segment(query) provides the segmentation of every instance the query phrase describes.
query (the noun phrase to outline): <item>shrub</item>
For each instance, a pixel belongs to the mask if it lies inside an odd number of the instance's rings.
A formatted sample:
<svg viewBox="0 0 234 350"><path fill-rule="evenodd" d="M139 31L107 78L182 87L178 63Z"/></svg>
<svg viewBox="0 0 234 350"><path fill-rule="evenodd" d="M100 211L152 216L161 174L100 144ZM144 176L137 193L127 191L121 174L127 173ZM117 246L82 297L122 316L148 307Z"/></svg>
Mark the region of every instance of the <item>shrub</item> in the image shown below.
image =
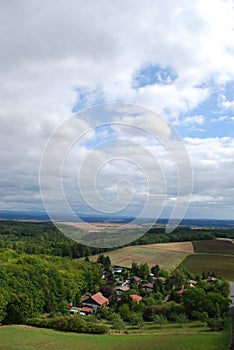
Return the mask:
<svg viewBox="0 0 234 350"><path fill-rule="evenodd" d="M153 318L153 322L159 325L160 328L162 328L162 325L167 323L167 318L165 316L161 315L155 315Z"/></svg>
<svg viewBox="0 0 234 350"><path fill-rule="evenodd" d="M28 324L37 327L48 328L57 329L55 330L74 332L80 333L103 334L108 332L108 328L107 326L94 323L90 322L85 322L83 318L79 315L77 315L73 317L67 316L62 316L60 317L40 319L40 318L29 319L27 323Z"/></svg>
<svg viewBox="0 0 234 350"><path fill-rule="evenodd" d="M224 320L220 318L212 318L207 321L207 324L211 331L222 331L224 328Z"/></svg>

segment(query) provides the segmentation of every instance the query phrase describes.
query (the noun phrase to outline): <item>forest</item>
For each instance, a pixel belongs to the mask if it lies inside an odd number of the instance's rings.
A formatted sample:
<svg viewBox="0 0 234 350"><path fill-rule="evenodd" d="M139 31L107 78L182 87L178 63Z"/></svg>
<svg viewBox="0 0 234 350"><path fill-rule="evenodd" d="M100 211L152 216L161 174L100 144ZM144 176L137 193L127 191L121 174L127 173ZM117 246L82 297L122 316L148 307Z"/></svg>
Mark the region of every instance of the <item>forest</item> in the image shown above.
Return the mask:
<svg viewBox="0 0 234 350"><path fill-rule="evenodd" d="M5 221L0 221L0 248L8 248L20 252L24 252L28 254L42 254L55 256L68 257L75 259L97 254L104 252L108 252L108 248L101 248L85 246L67 237L62 233L50 222L27 222ZM228 230L215 228L216 229L194 229L184 226L180 226L171 233L166 235L164 227L153 227L141 237L130 243L127 245L140 245L156 243L162 243L188 241L208 240L217 237L234 238L234 230L232 229Z"/></svg>
<svg viewBox="0 0 234 350"><path fill-rule="evenodd" d="M176 271L171 274L155 265L151 270L147 263L139 265L133 261L131 269L124 269L122 274L116 276L112 271L112 266L109 257L103 255L104 249L87 247L71 240L58 231L51 223L0 222L0 324L24 324L30 321L33 325L77 330L81 332L100 333L106 332L107 328L84 323L82 318L76 318L72 321L64 316L69 315L69 305L82 306L81 297L86 293L95 293L99 291L110 301L108 310L104 309L98 316L102 319L106 319L118 325L122 322L131 322L139 325L146 321L164 322L172 320L176 313L183 323L185 319L210 318L216 322L213 327L221 327L229 309L229 287L228 283L219 279L214 283L208 284L204 281L208 276L196 276L187 271ZM194 230L187 227L177 228L173 234L166 234L162 228L154 228L132 244L141 244L162 242L210 239L219 236L233 237L233 230ZM120 284L125 285L126 278L130 278L129 290L119 300L114 288ZM138 305L131 301L131 293L142 298L142 302ZM90 262L88 255L100 253L98 262ZM151 284L153 289L149 295L144 289L144 284ZM189 288L189 280L195 280L196 286ZM141 279L140 285L135 283L134 275ZM103 270L108 272L108 277L103 280ZM180 296L181 288L188 289ZM80 261L75 258L86 257ZM166 282L162 282L160 277L164 278Z"/></svg>

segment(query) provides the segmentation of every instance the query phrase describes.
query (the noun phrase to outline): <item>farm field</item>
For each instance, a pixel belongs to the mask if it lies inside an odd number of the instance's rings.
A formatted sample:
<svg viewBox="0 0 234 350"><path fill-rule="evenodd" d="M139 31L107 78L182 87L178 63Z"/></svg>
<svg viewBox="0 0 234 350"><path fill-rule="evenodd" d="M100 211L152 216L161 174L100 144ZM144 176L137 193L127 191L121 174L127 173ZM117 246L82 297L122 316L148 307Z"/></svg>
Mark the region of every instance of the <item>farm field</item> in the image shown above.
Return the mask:
<svg viewBox="0 0 234 350"><path fill-rule="evenodd" d="M191 271L192 273L197 274L202 274L203 271L216 273L217 276L220 276L229 280L234 280L234 257L225 255L209 254L194 254L186 257L183 261L178 267L184 267Z"/></svg>
<svg viewBox="0 0 234 350"><path fill-rule="evenodd" d="M197 253L206 253L221 254L234 255L234 245L231 240L226 240L216 239L218 240L213 240L195 241L193 242L194 252Z"/></svg>
<svg viewBox="0 0 234 350"><path fill-rule="evenodd" d="M2 326L0 329L0 350L7 350L69 350L77 349L90 350L101 350L105 349L112 350L117 350L120 348L123 350L128 350L132 349L137 350L171 350L173 343L173 350L180 350L185 349L196 350L198 349L203 350L227 350L230 339L230 333L228 328L225 332L216 333L206 332L186 332L183 328L179 332L173 331L173 333L163 329L157 335L143 334L136 334L132 335L120 334L98 335L94 335L67 333L59 332L51 330L20 326Z"/></svg>
<svg viewBox="0 0 234 350"><path fill-rule="evenodd" d="M135 261L139 264L140 263L147 263L151 266L158 264L162 269L170 270L183 260L189 254L193 253L193 247L191 242L182 242L180 243L154 244L136 246L132 246L126 247L113 251L107 252L111 260L112 264L127 267L131 267L132 262ZM88 257L92 261L96 261L98 256L98 255Z"/></svg>

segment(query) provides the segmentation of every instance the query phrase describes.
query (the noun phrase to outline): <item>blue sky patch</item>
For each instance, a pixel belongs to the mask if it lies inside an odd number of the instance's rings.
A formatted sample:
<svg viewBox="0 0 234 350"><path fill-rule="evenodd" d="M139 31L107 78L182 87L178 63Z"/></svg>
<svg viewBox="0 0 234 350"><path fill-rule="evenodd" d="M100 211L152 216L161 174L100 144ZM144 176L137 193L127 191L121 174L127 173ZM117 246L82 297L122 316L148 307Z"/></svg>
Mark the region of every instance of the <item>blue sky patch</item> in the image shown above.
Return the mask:
<svg viewBox="0 0 234 350"><path fill-rule="evenodd" d="M133 79L133 87L136 88L144 87L148 85L152 85L157 84L164 85L171 84L177 77L177 75L171 66L165 66L165 67L155 64L150 64L137 71Z"/></svg>

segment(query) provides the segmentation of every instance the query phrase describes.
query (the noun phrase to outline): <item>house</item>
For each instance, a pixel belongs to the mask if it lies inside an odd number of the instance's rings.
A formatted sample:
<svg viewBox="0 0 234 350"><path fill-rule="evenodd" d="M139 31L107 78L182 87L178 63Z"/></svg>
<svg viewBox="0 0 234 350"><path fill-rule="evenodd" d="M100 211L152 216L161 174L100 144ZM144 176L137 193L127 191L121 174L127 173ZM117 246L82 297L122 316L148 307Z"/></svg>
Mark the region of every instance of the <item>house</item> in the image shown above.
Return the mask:
<svg viewBox="0 0 234 350"><path fill-rule="evenodd" d="M190 287L193 288L194 288L197 283L197 281L190 279L188 282Z"/></svg>
<svg viewBox="0 0 234 350"><path fill-rule="evenodd" d="M112 271L115 275L115 273L118 274L122 273L122 269L123 271L122 267L114 266L116 267L113 267Z"/></svg>
<svg viewBox="0 0 234 350"><path fill-rule="evenodd" d="M191 285L195 286L197 283L197 281L190 279L188 282L191 287Z"/></svg>
<svg viewBox="0 0 234 350"><path fill-rule="evenodd" d="M146 293L147 292L152 292L154 287L152 283L147 283L149 284L144 284L142 285L142 289L144 289Z"/></svg>
<svg viewBox="0 0 234 350"><path fill-rule="evenodd" d="M218 279L217 278L209 276L206 280L206 282L211 283L209 282L214 282Z"/></svg>
<svg viewBox="0 0 234 350"><path fill-rule="evenodd" d="M136 276L132 276L130 277L126 280L126 284L129 284L134 283L138 285L142 280L140 277Z"/></svg>
<svg viewBox="0 0 234 350"><path fill-rule="evenodd" d="M180 290L176 292L178 295L182 295L185 291L186 290L184 284L183 284Z"/></svg>
<svg viewBox="0 0 234 350"><path fill-rule="evenodd" d="M92 308L84 306L80 309L80 314L84 315L88 315L92 313Z"/></svg>
<svg viewBox="0 0 234 350"><path fill-rule="evenodd" d="M112 274L108 271L104 271L103 274L102 279L107 280L108 280L108 279L111 275Z"/></svg>
<svg viewBox="0 0 234 350"><path fill-rule="evenodd" d="M130 296L133 302L134 300L136 303L140 303L138 302L142 301L142 297L134 294L131 294Z"/></svg>
<svg viewBox="0 0 234 350"><path fill-rule="evenodd" d="M70 315L73 316L80 313L80 308L71 306L70 309Z"/></svg>
<svg viewBox="0 0 234 350"><path fill-rule="evenodd" d="M158 280L164 283L168 280L167 279L166 277L159 276L161 277L153 277L154 282L155 281Z"/></svg>
<svg viewBox="0 0 234 350"><path fill-rule="evenodd" d="M87 296L84 298L82 298L82 305L83 307L87 307L92 309L92 312L90 313L96 313L96 311L100 308L101 308L106 305L108 305L109 301L108 299L103 296L101 292L98 292L98 293L91 295Z"/></svg>
<svg viewBox="0 0 234 350"><path fill-rule="evenodd" d="M125 292L127 292L130 288L127 286L117 286L115 287L116 293L117 295L121 295L122 294Z"/></svg>

